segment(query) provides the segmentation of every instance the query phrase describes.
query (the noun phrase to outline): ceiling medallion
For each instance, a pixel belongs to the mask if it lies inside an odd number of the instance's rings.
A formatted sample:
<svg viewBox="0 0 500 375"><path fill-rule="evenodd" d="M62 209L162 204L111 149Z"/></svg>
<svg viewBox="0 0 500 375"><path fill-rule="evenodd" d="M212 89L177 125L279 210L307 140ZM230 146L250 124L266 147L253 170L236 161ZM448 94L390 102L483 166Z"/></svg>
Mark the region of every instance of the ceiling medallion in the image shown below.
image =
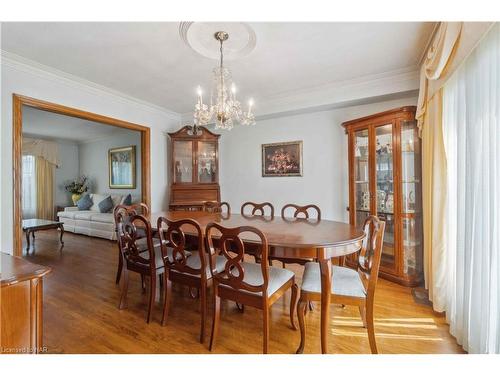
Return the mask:
<svg viewBox="0 0 500 375"><path fill-rule="evenodd" d="M213 86L210 97L210 104L208 105L203 103L203 93L201 87L198 85L198 100L195 106L194 117L195 126L203 126L215 121L215 129L224 129L229 130L233 128L235 122L245 125L255 125L255 118L252 112L253 99L249 99L247 112L243 111L240 103L236 98L236 87L232 80L232 76L230 70L224 66L224 52L223 45L226 41L230 40L229 33L225 31L217 31L212 34L214 39L219 44L220 60L220 65L213 70Z"/></svg>

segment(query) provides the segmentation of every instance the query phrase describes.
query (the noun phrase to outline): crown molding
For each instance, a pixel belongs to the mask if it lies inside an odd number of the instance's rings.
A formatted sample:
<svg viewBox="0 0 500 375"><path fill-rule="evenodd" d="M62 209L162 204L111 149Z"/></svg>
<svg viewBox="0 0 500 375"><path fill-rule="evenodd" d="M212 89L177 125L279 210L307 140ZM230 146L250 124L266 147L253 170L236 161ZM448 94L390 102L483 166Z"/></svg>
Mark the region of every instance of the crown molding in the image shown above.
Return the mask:
<svg viewBox="0 0 500 375"><path fill-rule="evenodd" d="M419 70L417 65L372 75L363 76L341 81L330 82L323 85L287 92L263 98L258 98L258 102L254 107L254 112L257 120L262 119L281 116L290 113L304 113L345 107L359 103L375 102L387 97L395 98L400 97L407 97L416 93L419 87ZM193 116L192 111L181 114L181 122L192 122Z"/></svg>
<svg viewBox="0 0 500 375"><path fill-rule="evenodd" d="M51 67L26 58L4 50L0 50L1 64L7 67L33 74L42 78L63 83L72 87L94 93L111 95L127 104L131 103L140 105L146 110L168 116L172 120L177 121L181 118L181 114L160 106L148 102L134 97L124 93L74 75Z"/></svg>

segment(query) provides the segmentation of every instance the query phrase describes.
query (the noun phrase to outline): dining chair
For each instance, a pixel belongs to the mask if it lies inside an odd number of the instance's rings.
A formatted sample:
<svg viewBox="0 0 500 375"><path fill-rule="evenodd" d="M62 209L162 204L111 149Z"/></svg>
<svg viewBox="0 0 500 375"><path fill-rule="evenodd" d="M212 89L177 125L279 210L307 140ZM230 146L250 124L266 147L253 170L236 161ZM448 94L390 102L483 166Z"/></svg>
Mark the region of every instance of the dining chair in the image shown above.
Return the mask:
<svg viewBox="0 0 500 375"><path fill-rule="evenodd" d="M230 214L231 211L229 203L225 202L209 201L205 201L203 206L203 210L206 212L213 213L223 213Z"/></svg>
<svg viewBox="0 0 500 375"><path fill-rule="evenodd" d="M169 220L163 217L159 217L157 223L161 247L162 256L164 265L168 271L164 274L164 303L163 310L162 325L166 325L169 311L172 292L172 283L178 283L198 290L200 294L201 325L200 332L200 343L204 343L205 333L205 325L207 314L207 292L212 280L212 274L205 248L204 235L197 221L191 219ZM188 244L186 231L191 236L196 236L196 250L187 251ZM215 256L215 272L223 271L224 259L222 256Z"/></svg>
<svg viewBox="0 0 500 375"><path fill-rule="evenodd" d="M377 354L373 317L374 299L382 251L385 222L374 216L369 216L364 223L365 237L358 255L358 262L357 269L337 266L332 266L331 287L331 303L358 306L364 327L367 328L370 347L373 354ZM296 353L302 353L305 345L305 324L304 319L308 301L321 301L321 284L319 263L310 262L305 265L302 281L300 297L297 309L299 324L301 332L301 341Z"/></svg>
<svg viewBox="0 0 500 375"><path fill-rule="evenodd" d="M245 202L241 207L241 215L246 217L261 216L272 219L274 218L274 206L269 202L258 203L252 202ZM246 210L245 210L248 206L251 210L249 214ZM267 215L267 211L269 211Z"/></svg>
<svg viewBox="0 0 500 375"><path fill-rule="evenodd" d="M320 208L316 205L312 204L301 206L294 204L289 203L283 206L281 210L281 218L285 221L294 221L298 219L310 219L313 215L316 222L321 222L321 212ZM269 251L270 253L269 260L269 264L272 265L272 260L277 260L281 262L284 269L286 264L298 264L303 265L315 259L293 258L284 258L274 255L274 253L278 252L279 248L275 247L271 247ZM291 213L292 216L287 216L287 212Z"/></svg>
<svg viewBox="0 0 500 375"><path fill-rule="evenodd" d="M149 324L155 299L156 289L156 277L163 275L165 270L160 247L153 240L151 227L150 223L146 217L125 211L118 211L116 223L120 251L123 264L122 271L122 287L119 305L119 309L125 308L129 281L129 272L135 272L140 274L143 281L145 277L150 277L149 288L149 298L148 311L146 320Z"/></svg>
<svg viewBox="0 0 500 375"><path fill-rule="evenodd" d="M268 241L264 234L256 228L247 226L228 228L215 223L209 223L206 228L205 234L209 255L210 267L213 273L213 299L214 313L209 350L214 349L218 334L220 319L221 299L229 300L263 310L263 352L268 353L269 329L269 315L271 306L290 288L292 293L290 305L290 319L292 327L296 329L294 318L294 310L297 305L298 297L298 287L295 281L294 273L286 269L270 267L266 261L259 264L246 262L244 260L246 244L240 235L244 234L246 239L252 237L252 243L259 243L262 258L266 260L268 253ZM219 252L224 259L222 271L217 271L217 256Z"/></svg>
<svg viewBox="0 0 500 375"><path fill-rule="evenodd" d="M117 205L113 210L113 214L115 226L115 230L118 236L117 222L117 217L118 213L128 213L129 215L134 214L141 214L147 216L149 213L149 208L146 204L142 203L138 203L131 205ZM123 260L121 254L120 246L120 242L121 241L117 240L118 250L118 267L115 282L117 284L119 284L122 272L123 264ZM137 228L138 232L137 235L138 239L145 238L145 234L142 228ZM146 240L144 239L142 242L143 252L145 249L145 244Z"/></svg>
<svg viewBox="0 0 500 375"><path fill-rule="evenodd" d="M264 220L274 220L274 206L269 202L258 203L252 202L245 202L241 207L241 215L247 218L254 217L258 217ZM252 244L248 244L246 250L248 255L250 255L254 257L256 263L261 263L261 258L259 250L259 246ZM245 210L248 206L249 211Z"/></svg>

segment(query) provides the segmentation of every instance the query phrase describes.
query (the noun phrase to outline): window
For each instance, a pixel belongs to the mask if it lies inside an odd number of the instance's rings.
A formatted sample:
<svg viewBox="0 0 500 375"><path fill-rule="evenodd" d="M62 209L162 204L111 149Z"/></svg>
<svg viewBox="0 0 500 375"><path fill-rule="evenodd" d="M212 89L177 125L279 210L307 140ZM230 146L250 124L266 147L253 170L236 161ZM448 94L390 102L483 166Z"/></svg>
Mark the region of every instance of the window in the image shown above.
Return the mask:
<svg viewBox="0 0 500 375"><path fill-rule="evenodd" d="M36 180L35 157L32 155L24 155L22 158L22 211L23 219L28 219L36 217Z"/></svg>

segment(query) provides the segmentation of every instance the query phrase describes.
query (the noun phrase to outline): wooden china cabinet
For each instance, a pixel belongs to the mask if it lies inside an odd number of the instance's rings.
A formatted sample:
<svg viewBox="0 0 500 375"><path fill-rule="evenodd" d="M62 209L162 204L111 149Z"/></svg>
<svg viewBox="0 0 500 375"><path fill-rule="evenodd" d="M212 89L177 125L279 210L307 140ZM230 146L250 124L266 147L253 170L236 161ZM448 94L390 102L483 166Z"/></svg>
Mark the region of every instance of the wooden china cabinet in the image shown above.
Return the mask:
<svg viewBox="0 0 500 375"><path fill-rule="evenodd" d="M170 134L170 204L170 210L202 210L204 201L220 201L220 190L218 176L218 144L219 134L214 134L204 127L185 126L179 130Z"/></svg>
<svg viewBox="0 0 500 375"><path fill-rule="evenodd" d="M380 276L407 286L416 286L422 282L423 262L422 213L421 194L421 148L415 118L415 107L408 106L345 122L343 125L348 135L349 179L349 214L351 224L361 227L366 217L371 214L377 216L386 222L384 241L380 271ZM347 265L355 265L355 255L346 258Z"/></svg>

